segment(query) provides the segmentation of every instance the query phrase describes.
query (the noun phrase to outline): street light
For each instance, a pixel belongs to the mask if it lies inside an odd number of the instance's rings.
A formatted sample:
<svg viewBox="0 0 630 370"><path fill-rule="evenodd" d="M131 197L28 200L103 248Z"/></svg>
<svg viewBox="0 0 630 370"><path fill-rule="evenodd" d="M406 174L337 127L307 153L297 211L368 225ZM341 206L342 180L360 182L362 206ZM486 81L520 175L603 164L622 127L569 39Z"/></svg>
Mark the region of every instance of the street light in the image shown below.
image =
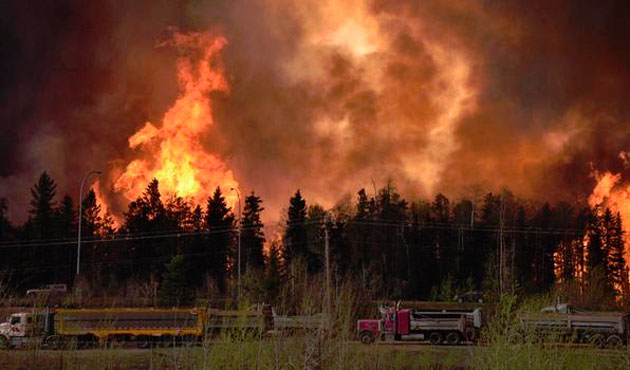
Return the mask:
<svg viewBox="0 0 630 370"><path fill-rule="evenodd" d="M238 297L240 301L241 287L241 231L242 227L241 216L241 200L240 193L238 189L233 187L234 188L231 188L232 191L236 191L237 194L239 207L238 206L239 214L239 218L238 241L238 260L237 264L238 278L238 284L237 282L238 288Z"/></svg>
<svg viewBox="0 0 630 370"><path fill-rule="evenodd" d="M97 170L93 170L85 174L81 183L80 189L79 200L79 210L78 233L77 253L76 274L77 278L80 271L80 263L81 241L81 231L82 213L83 189L85 181L92 175L99 175L103 173Z"/></svg>

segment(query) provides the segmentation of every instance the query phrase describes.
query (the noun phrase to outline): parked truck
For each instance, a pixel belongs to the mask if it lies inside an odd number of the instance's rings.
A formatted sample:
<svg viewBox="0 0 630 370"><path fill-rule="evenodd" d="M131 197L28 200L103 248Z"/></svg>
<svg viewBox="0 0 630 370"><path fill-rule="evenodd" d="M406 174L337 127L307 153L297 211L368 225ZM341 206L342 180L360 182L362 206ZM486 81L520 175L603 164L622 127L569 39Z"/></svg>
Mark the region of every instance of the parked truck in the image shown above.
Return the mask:
<svg viewBox="0 0 630 370"><path fill-rule="evenodd" d="M535 335L539 338L549 338L553 340L588 343L598 347L618 348L628 343L628 315L620 312L598 312L578 310L567 304L557 304L557 305L544 308L538 313L523 314L520 318L520 324L524 336L530 333Z"/></svg>
<svg viewBox="0 0 630 370"><path fill-rule="evenodd" d="M482 312L479 308L472 310L417 310L405 308L399 308L397 304L395 307L379 307L381 319L363 319L358 321L357 325L359 338L362 343L368 344L378 340L386 342L401 341L428 341L433 345L444 344L455 345L465 342L474 342L478 337L479 331L482 325Z"/></svg>
<svg viewBox="0 0 630 370"><path fill-rule="evenodd" d="M179 343L195 343L222 330L238 328L258 332L262 334L273 328L273 320L270 307L264 307L254 310L236 311L196 308L118 308L96 309L45 309L38 311L12 313L4 323L0 323L0 348L5 348L28 346L41 346L53 349L65 348L70 346L78 348L109 344L134 342L140 349L155 345L167 345Z"/></svg>

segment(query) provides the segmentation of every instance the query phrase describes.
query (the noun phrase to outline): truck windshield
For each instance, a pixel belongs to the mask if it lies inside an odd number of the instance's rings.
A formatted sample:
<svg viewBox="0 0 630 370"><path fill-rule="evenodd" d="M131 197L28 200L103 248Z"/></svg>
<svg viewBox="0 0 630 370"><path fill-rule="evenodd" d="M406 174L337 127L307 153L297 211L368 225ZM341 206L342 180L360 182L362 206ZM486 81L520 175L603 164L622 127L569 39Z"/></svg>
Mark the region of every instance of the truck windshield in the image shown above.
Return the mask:
<svg viewBox="0 0 630 370"><path fill-rule="evenodd" d="M20 322L20 317L18 316L12 316L11 319L11 325L19 324Z"/></svg>

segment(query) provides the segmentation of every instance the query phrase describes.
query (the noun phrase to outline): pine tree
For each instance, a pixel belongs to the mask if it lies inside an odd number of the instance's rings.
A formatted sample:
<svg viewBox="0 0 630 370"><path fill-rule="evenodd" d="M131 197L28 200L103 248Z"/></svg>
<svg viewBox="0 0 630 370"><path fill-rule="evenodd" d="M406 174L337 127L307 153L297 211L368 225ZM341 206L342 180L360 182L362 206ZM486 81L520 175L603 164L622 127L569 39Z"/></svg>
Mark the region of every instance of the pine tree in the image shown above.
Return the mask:
<svg viewBox="0 0 630 370"><path fill-rule="evenodd" d="M55 201L54 201L57 185L45 170L39 178L37 183L31 189L32 199L30 203L31 209L29 210L30 218L25 227L29 238L43 240L55 238ZM56 256L55 249L51 248L41 248L36 246L25 248L20 257L23 261L24 270L29 272L19 279L25 286L37 286L56 278L54 274L55 270L61 268L56 263Z"/></svg>
<svg viewBox="0 0 630 370"><path fill-rule="evenodd" d="M56 229L55 233L58 238L72 238L76 237L77 229L77 215L72 198L66 195L59 206L55 211L55 219ZM53 257L55 258L54 265L59 266L73 266L76 260L76 249L73 244L63 248L58 248ZM72 269L68 268L59 268L54 271L56 277L55 281L60 282L71 283L74 276Z"/></svg>
<svg viewBox="0 0 630 370"><path fill-rule="evenodd" d="M129 204L128 211L124 213L125 221L121 231L135 235L157 235L173 231L170 227L165 208L161 200L158 181L153 179L139 198ZM162 239L141 239L132 241L128 248L132 261L130 273L147 280L152 276L159 276L175 251L171 242L168 238Z"/></svg>
<svg viewBox="0 0 630 370"><path fill-rule="evenodd" d="M624 256L625 245L623 235L621 215L618 213L612 218L611 227L611 239L609 240L610 244L608 248L608 268L610 275L611 284L615 289L618 296L628 292L628 279L626 262Z"/></svg>
<svg viewBox="0 0 630 370"><path fill-rule="evenodd" d="M264 262L263 247L265 242L265 238L263 230L264 226L260 218L261 212L265 209L261 206L262 200L252 192L249 196L246 197L243 215L241 241L244 260L243 266L245 272L248 268L261 269L264 267Z"/></svg>
<svg viewBox="0 0 630 370"><path fill-rule="evenodd" d="M8 207L7 203L5 198L0 198L0 241L8 241L13 239L13 228L7 217ZM5 257L0 259L0 279L2 279L2 274L7 273L9 269L16 266L15 254L13 250L8 249L2 252Z"/></svg>
<svg viewBox="0 0 630 370"><path fill-rule="evenodd" d="M57 185L51 177L44 171L35 185L31 189L32 199L30 203L32 208L29 211L32 217L32 222L35 239L45 239L53 237L54 229L54 210L55 204L54 200Z"/></svg>
<svg viewBox="0 0 630 370"><path fill-rule="evenodd" d="M283 274L281 257L280 254L280 247L277 242L272 242L270 247L266 265L266 278L264 284L264 289L266 292L268 302L274 302L279 292Z"/></svg>
<svg viewBox="0 0 630 370"><path fill-rule="evenodd" d="M230 209L227 205L219 187L217 187L212 197L208 199L206 215L206 227L208 231L207 246L208 244L208 255L205 259L210 274L214 279L221 294L226 294L226 282L228 263L233 251L235 231L234 224L235 219Z"/></svg>
<svg viewBox="0 0 630 370"><path fill-rule="evenodd" d="M193 303L194 297L194 293L188 280L187 275L187 268L184 257L181 255L176 255L171 258L170 263L165 266L166 270L163 275L163 280L158 293L160 305L165 306L173 306L177 307L182 306L189 306Z"/></svg>
<svg viewBox="0 0 630 370"><path fill-rule="evenodd" d="M283 255L286 266L290 265L294 259L301 258L305 260L309 260L309 253L307 243L306 216L306 202L298 189L294 196L290 199L290 203L287 215L284 240L285 246Z"/></svg>
<svg viewBox="0 0 630 370"><path fill-rule="evenodd" d="M97 202L95 193L93 189L90 189L87 195L83 200L82 207L82 227L82 237L89 238L94 237L98 232L101 226L102 221L102 217L100 216L101 210L101 206Z"/></svg>
<svg viewBox="0 0 630 370"><path fill-rule="evenodd" d="M77 230L77 212L75 209L74 202L70 196L66 195L62 200L61 205L56 209L57 229L57 236L61 238L75 237Z"/></svg>

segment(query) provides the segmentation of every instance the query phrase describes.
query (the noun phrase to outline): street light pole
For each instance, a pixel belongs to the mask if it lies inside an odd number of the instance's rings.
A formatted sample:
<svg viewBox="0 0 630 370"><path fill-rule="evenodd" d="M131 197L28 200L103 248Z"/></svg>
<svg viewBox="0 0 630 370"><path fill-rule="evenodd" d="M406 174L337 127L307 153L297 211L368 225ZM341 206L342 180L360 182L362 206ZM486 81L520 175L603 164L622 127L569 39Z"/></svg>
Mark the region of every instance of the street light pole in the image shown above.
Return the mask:
<svg viewBox="0 0 630 370"><path fill-rule="evenodd" d="M241 202L240 191L236 188L231 188L231 190L236 191L238 199L239 224L238 235L238 259L237 263L238 279L237 286L238 284L238 297L240 301L241 293L241 239L242 225L241 206Z"/></svg>
<svg viewBox="0 0 630 370"><path fill-rule="evenodd" d="M103 172L97 170L93 170L85 174L82 180L80 188L79 201L79 210L78 231L77 252L76 275L78 277L80 270L80 263L81 241L81 232L82 214L83 188L86 181L90 176L95 175L99 175Z"/></svg>

